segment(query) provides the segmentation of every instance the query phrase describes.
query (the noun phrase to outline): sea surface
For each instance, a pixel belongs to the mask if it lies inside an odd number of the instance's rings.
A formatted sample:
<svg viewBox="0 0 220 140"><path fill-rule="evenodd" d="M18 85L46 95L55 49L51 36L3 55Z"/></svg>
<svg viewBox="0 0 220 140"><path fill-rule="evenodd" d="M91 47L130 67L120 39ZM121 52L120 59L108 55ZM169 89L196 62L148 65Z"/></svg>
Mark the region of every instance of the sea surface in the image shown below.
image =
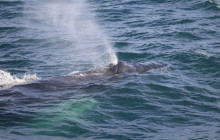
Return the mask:
<svg viewBox="0 0 220 140"><path fill-rule="evenodd" d="M110 139L139 140L143 139L172 140L220 140L220 0L117 0L113 1L107 0L0 0L0 136L1 140L25 139L29 140L50 139ZM167 64L164 68L152 70L145 73L126 73L109 76L99 76L95 78L85 77L68 84L46 90L51 84L45 84L43 88L23 88L26 84L45 79L58 76L72 75L82 72L101 68L111 63L117 63L118 60L134 63L159 62Z"/></svg>

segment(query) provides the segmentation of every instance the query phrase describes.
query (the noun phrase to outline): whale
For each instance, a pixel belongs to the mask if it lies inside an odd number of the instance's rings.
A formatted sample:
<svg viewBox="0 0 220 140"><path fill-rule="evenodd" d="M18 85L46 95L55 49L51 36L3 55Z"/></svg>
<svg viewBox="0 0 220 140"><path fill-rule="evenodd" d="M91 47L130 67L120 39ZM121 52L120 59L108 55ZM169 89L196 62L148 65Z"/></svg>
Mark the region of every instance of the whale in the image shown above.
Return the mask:
<svg viewBox="0 0 220 140"><path fill-rule="evenodd" d="M69 75L51 77L26 83L15 85L11 87L6 89L0 90L0 110L3 120L6 120L10 123L14 123L19 124L15 118L23 119L29 124L37 127L42 126L43 129L46 125L51 127L58 123L65 123L64 119L65 120L71 116L71 119L78 116L76 114L82 115L82 112L85 112L93 107L98 106L98 102L87 100L88 98L91 99L98 94L111 94L110 87L119 85L120 79L129 78L135 78L136 74L140 76L144 73L150 70L162 68L168 65L161 63L130 63L123 61L118 61L118 64L109 64L101 68L88 71L68 74ZM73 103L81 99L86 100L82 102L82 100L78 103ZM49 114L49 118L45 124L45 119ZM28 117L24 117L24 113L26 116L28 113ZM51 117L51 113L53 114Z"/></svg>
<svg viewBox="0 0 220 140"><path fill-rule="evenodd" d="M123 61L119 61L115 64L111 63L104 67L99 69L87 71L85 72L80 72L72 74L61 76L52 77L23 84L20 85L16 85L8 89L4 90L5 93L9 91L10 92L20 92L29 94L31 90L31 92L38 92L38 93L54 91L58 91L62 90L66 88L78 88L82 85L85 85L89 83L94 82L93 83L102 81L107 77L109 77L122 74L135 73L141 74L150 70L155 69L163 68L163 67L167 66L167 64L161 63L130 63Z"/></svg>
<svg viewBox="0 0 220 140"><path fill-rule="evenodd" d="M126 73L143 73L152 69L156 69L161 68L167 66L167 64L161 63L150 63L144 64L128 63L124 61L118 61L118 63L116 65L112 64L109 65L107 70L106 71L106 75L110 74L110 75Z"/></svg>

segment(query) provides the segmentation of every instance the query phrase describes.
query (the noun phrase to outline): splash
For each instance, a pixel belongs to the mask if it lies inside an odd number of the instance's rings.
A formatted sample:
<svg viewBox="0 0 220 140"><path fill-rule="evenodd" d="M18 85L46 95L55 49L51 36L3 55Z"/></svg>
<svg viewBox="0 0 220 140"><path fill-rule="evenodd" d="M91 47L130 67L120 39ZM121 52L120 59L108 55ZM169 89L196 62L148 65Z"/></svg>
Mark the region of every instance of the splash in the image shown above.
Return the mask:
<svg viewBox="0 0 220 140"><path fill-rule="evenodd" d="M29 74L25 74L22 78L18 78L18 77L7 72L2 70L0 70L0 89L8 88L9 87L15 85L24 83L37 80L41 79L37 77L36 74L31 75Z"/></svg>
<svg viewBox="0 0 220 140"><path fill-rule="evenodd" d="M53 35L62 40L66 40L72 44L70 49L74 49L74 51L71 51L73 56L71 59L75 59L77 63L79 62L91 65L96 68L101 67L110 63L117 63L117 58L115 53L106 35L103 31L98 25L95 19L95 14L89 7L85 0L45 0L35 1L32 3L33 7L32 12L32 16L34 16L37 21L41 23L41 29L50 31ZM62 46L59 47L62 49Z"/></svg>

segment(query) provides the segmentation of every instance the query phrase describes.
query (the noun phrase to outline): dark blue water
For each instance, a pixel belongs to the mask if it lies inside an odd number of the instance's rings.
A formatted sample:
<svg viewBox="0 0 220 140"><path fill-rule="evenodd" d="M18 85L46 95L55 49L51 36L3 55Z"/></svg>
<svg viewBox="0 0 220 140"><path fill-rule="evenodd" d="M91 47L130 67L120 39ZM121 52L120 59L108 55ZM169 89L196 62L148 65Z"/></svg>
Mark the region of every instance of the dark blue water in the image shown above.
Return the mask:
<svg viewBox="0 0 220 140"><path fill-rule="evenodd" d="M162 0L120 0L116 1L98 0L77 1L71 0L62 1L56 0L32 0L28 1L22 0L0 0L0 89L0 139L122 139L205 139L220 139L220 23L220 2L212 0ZM136 73L127 73L110 76L99 76L95 78L83 78L70 84L63 85L58 88L51 88L49 84L35 89L22 87L22 85L40 79L45 79L51 77L65 75L75 71L85 71L98 68L116 60L115 55L121 60L133 63L156 62L167 63L167 67L140 74ZM9 89L12 85L18 85L17 87ZM44 90L49 86L51 90Z"/></svg>

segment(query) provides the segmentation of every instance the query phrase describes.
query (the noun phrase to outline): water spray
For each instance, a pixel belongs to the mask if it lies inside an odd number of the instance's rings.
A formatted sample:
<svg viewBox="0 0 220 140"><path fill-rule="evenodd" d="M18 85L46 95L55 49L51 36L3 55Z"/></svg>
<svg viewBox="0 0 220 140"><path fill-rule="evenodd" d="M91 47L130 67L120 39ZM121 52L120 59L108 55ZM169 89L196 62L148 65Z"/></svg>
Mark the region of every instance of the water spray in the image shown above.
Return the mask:
<svg viewBox="0 0 220 140"><path fill-rule="evenodd" d="M112 48L111 43L108 41L107 37L104 33L99 27L95 19L95 13L90 11L88 4L83 0L49 0L39 1L35 4L34 14L39 21L43 23L42 25L51 31L59 31L55 33L57 33L61 36L67 40L72 42L72 46L71 46L74 50L72 54L74 59L79 62L83 62L87 63L93 67L97 68L102 67L111 63L117 63L117 58L115 53ZM36 4L40 4L37 7Z"/></svg>

